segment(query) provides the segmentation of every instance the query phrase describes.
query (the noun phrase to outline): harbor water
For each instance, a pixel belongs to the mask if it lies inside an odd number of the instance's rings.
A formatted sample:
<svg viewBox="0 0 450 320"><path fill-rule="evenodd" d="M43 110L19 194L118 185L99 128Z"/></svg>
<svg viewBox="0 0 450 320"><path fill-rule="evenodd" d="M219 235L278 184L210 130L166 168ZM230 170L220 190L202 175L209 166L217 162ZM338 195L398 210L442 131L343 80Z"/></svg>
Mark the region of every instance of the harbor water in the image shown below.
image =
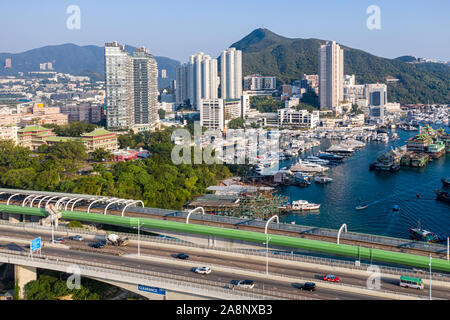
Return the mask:
<svg viewBox="0 0 450 320"><path fill-rule="evenodd" d="M418 133L395 130L400 139L386 143L380 142L368 142L365 148L355 152L351 157L346 158L343 163L333 167L325 173L334 180L327 184L312 183L309 187L283 186L278 188L278 193L289 197L291 201L303 199L313 203L321 204L320 211L315 213L297 214L285 214L280 218L283 222L327 228L338 229L343 223L347 223L348 231L375 234L403 238L409 238L409 228L417 227L419 219L421 228L440 234L450 236L450 205L436 200L435 189L441 189L442 185L440 178L450 176L450 157L449 153L421 168L403 167L397 172L391 172L369 171L369 165L375 161L379 155L389 150L390 146L397 147L405 144L406 139ZM323 140L321 145L306 153L301 156L317 154L319 150L323 151L331 145L333 141ZM369 206L363 210L355 210L359 203L358 199ZM393 211L394 205L399 205L400 211Z"/></svg>

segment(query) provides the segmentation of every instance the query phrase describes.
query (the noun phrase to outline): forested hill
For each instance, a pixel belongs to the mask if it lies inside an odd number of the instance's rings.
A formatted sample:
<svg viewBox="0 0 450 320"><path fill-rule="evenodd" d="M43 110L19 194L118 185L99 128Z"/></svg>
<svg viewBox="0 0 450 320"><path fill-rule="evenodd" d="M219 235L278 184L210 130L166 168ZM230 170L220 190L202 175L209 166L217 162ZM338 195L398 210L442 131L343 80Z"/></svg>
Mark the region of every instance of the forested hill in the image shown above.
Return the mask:
<svg viewBox="0 0 450 320"><path fill-rule="evenodd" d="M104 79L104 47L92 45L84 46L80 46L73 44L63 44L61 45L47 46L30 50L25 52L15 54L7 53L0 53L0 75L11 75L20 72L40 71L40 63L52 62L54 71L76 75L86 75L93 76L98 79ZM163 69L167 69L167 78L173 80L176 76L176 68L179 64L179 61L160 56L155 56L159 70ZM3 68L3 64L6 58L12 58L12 69L7 69ZM135 47L130 46L126 46L126 50L131 53L135 52Z"/></svg>
<svg viewBox="0 0 450 320"><path fill-rule="evenodd" d="M388 100L404 104L415 103L450 103L450 69L447 65L435 63L411 64L395 59L382 58L360 50L341 45L344 50L344 74L355 74L357 83L373 83L378 81L385 84L387 76L398 79L400 81L388 83ZM260 29L255 30L245 37L231 46L243 51L243 75L256 73L275 76L283 83L287 83L294 79L301 79L303 74L318 74L318 49L321 44L325 44L327 40L313 39L292 39L280 36L267 29Z"/></svg>

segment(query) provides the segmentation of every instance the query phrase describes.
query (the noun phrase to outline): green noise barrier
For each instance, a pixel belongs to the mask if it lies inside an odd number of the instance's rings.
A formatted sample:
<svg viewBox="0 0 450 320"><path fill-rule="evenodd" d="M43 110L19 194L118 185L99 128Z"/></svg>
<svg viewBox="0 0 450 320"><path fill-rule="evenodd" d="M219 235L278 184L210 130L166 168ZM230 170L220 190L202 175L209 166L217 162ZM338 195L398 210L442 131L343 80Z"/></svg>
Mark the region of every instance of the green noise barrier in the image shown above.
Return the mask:
<svg viewBox="0 0 450 320"><path fill-rule="evenodd" d="M61 211L63 219L97 223L128 227L137 227L139 222L141 226L154 229L175 231L209 236L209 235L227 239L234 239L262 244L266 241L266 237L265 233L201 225L192 224L147 218L142 218L126 217L74 211ZM306 239L272 234L269 234L270 240L270 244L284 247L305 249L312 251L331 254L402 265L426 269L429 268L429 257L385 250L362 247L343 244L339 244L323 241ZM22 207L11 205L0 205L0 212L15 214L22 214L46 217L48 214L44 208ZM450 272L450 261L442 259L432 258L432 269Z"/></svg>

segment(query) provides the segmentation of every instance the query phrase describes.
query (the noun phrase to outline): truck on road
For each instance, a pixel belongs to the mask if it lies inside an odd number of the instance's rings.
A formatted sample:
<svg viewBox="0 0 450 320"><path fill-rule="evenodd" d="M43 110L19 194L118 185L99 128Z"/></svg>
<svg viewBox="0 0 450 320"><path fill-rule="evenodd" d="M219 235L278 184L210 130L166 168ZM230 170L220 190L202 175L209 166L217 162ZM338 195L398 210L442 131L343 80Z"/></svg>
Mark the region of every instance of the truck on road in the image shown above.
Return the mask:
<svg viewBox="0 0 450 320"><path fill-rule="evenodd" d="M109 234L106 239L107 239L107 243L112 245L119 246L125 246L128 244L129 240L127 237L121 237L115 234Z"/></svg>

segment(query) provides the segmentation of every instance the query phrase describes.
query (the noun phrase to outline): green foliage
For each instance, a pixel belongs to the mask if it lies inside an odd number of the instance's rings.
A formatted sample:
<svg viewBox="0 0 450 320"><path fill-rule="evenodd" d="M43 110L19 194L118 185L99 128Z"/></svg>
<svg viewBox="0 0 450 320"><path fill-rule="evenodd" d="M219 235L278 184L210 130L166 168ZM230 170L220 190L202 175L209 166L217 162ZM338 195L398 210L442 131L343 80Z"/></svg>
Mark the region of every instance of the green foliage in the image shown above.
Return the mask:
<svg viewBox="0 0 450 320"><path fill-rule="evenodd" d="M102 148L98 148L92 152L92 159L97 162L100 162L104 160L109 160L114 157L113 156L111 152Z"/></svg>
<svg viewBox="0 0 450 320"><path fill-rule="evenodd" d="M315 106L305 103L302 103L302 102L294 108L297 110L306 110L310 112L314 111L318 111L318 108Z"/></svg>
<svg viewBox="0 0 450 320"><path fill-rule="evenodd" d="M68 289L66 281L60 280L52 273L50 274L44 274L39 277L40 278L25 285L25 298L28 300L56 300L61 297L71 295L73 300L100 300L103 295L108 291L109 286L90 279L83 279L83 283L81 284L79 289Z"/></svg>
<svg viewBox="0 0 450 320"><path fill-rule="evenodd" d="M85 122L71 122L65 125L47 124L43 126L45 127L54 129L53 130L57 136L70 137L79 137L84 133L93 131L97 126L97 125Z"/></svg>
<svg viewBox="0 0 450 320"><path fill-rule="evenodd" d="M150 140L150 133L148 132L142 132L137 134L133 134L131 131L127 134L118 136L118 141L120 148L130 148L134 149L143 148L148 149L148 147Z"/></svg>
<svg viewBox="0 0 450 320"><path fill-rule="evenodd" d="M359 108L357 104L352 104L352 112L357 115L359 114L363 114L364 112Z"/></svg>
<svg viewBox="0 0 450 320"><path fill-rule="evenodd" d="M231 120L228 122L228 128L233 129L244 129L245 127L245 123L244 119L240 118L236 118Z"/></svg>
<svg viewBox="0 0 450 320"><path fill-rule="evenodd" d="M70 221L70 222L66 224L66 227L71 228L83 228L83 226L81 222L76 220L74 220Z"/></svg>
<svg viewBox="0 0 450 320"><path fill-rule="evenodd" d="M387 76L399 79L400 81L388 84L388 100L398 102L402 104L419 103L445 103L450 101L450 68L444 64L430 63L412 64L397 60L378 57L357 49L341 46L344 50L345 74L355 74L359 83L369 83L384 82ZM266 29L257 29L231 46L243 51L243 75L258 73L275 76L283 83L289 83L294 79L301 79L303 74L317 74L318 66L318 49L320 45L325 44L325 40L313 39L291 39L280 36Z"/></svg>
<svg viewBox="0 0 450 320"><path fill-rule="evenodd" d="M14 300L18 300L20 299L19 297L20 293L20 289L18 285L19 284L15 284L14 289Z"/></svg>
<svg viewBox="0 0 450 320"><path fill-rule="evenodd" d="M129 144L135 146L142 144L150 150L151 156L146 160L114 163L110 168L100 164L92 164L96 175L79 175L75 173L77 166L86 165L87 155L82 144L70 141L57 144L51 147L46 157L30 157L31 153L28 149L17 146L7 141L0 141L0 161L0 183L1 187L39 190L109 196L143 200L146 206L173 209L181 209L185 203L197 196L205 193L208 186L216 184L219 180L231 177L231 172L226 166L217 164L175 165L170 158L173 146L171 139L172 128L157 132L125 135ZM104 157L103 150L94 155L100 157Z"/></svg>
<svg viewBox="0 0 450 320"><path fill-rule="evenodd" d="M320 105L319 104L319 99L316 93L314 92L306 92L302 95L301 102L302 102L308 105L310 105L318 109Z"/></svg>
<svg viewBox="0 0 450 320"><path fill-rule="evenodd" d="M165 113L166 113L164 109L160 109L159 108L158 113L160 119L164 119L165 117Z"/></svg>
<svg viewBox="0 0 450 320"><path fill-rule="evenodd" d="M273 97L269 97L253 96L250 100L250 105L252 108L256 108L259 112L264 113L270 113L277 112L278 109L282 108L282 104L281 100L275 99Z"/></svg>

